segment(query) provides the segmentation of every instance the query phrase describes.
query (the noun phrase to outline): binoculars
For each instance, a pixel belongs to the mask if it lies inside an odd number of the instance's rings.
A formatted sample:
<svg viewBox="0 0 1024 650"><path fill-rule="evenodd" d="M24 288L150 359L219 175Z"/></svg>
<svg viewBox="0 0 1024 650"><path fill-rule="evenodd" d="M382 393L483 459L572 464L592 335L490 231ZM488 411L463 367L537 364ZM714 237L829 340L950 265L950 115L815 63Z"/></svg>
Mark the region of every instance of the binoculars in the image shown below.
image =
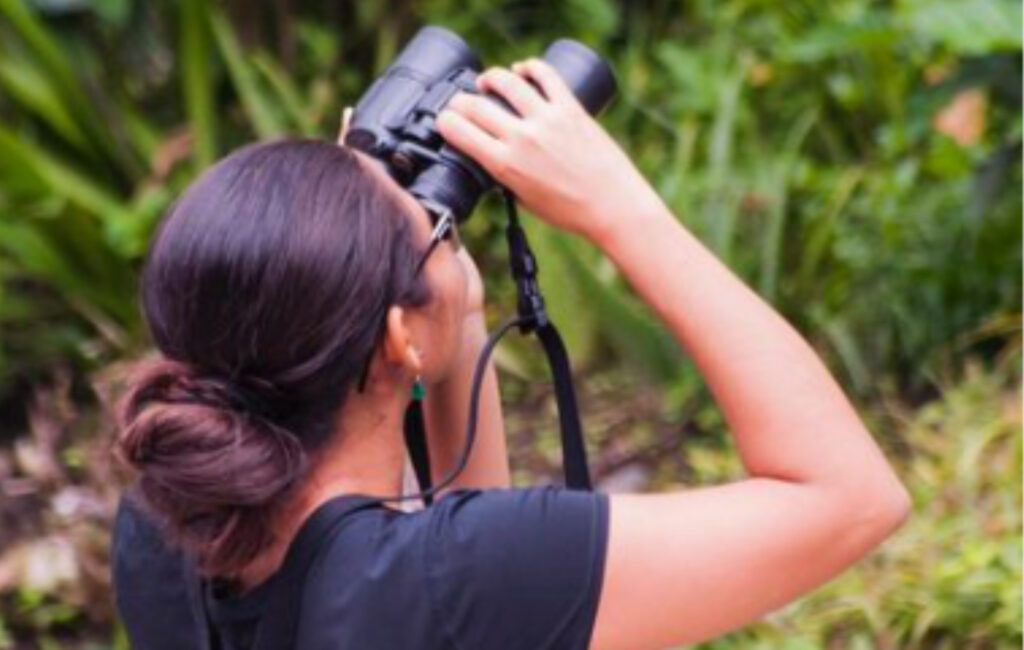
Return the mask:
<svg viewBox="0 0 1024 650"><path fill-rule="evenodd" d="M432 25L421 29L399 54L397 58L363 95L357 103L344 142L382 162L391 176L417 199L435 220L448 212L460 223L468 219L483 193L495 186L494 180L473 160L447 144L436 128L436 118L454 94L460 91L477 94L476 79L482 67L479 58L460 37L448 30ZM543 57L559 74L590 115L599 112L614 96L617 85L610 66L597 54L576 40L559 39L547 48ZM500 98L488 95L506 110L513 110Z"/></svg>

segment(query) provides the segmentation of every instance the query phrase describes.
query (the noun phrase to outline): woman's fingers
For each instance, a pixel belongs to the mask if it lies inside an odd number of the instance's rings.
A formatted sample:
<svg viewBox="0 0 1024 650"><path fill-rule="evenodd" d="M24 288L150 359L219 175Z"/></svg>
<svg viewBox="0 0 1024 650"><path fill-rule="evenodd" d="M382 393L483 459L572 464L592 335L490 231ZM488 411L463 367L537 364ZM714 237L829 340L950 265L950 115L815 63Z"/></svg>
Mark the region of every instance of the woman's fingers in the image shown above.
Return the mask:
<svg viewBox="0 0 1024 650"><path fill-rule="evenodd" d="M504 166L506 149L504 144L465 116L453 109L445 109L437 116L437 127L441 134L447 142L479 163L492 173Z"/></svg>
<svg viewBox="0 0 1024 650"><path fill-rule="evenodd" d="M505 99L520 116L527 118L545 109L549 103L541 95L539 91L528 83L525 79L505 68L491 68L478 77L478 86L481 90L493 92Z"/></svg>
<svg viewBox="0 0 1024 650"><path fill-rule="evenodd" d="M493 100L481 95L477 95L466 93L459 93L453 97L447 106L466 117L494 137L500 139L505 139L512 130L516 128L517 118L512 115L504 108L496 104Z"/></svg>
<svg viewBox="0 0 1024 650"><path fill-rule="evenodd" d="M532 58L512 65L513 71L534 81L540 88L544 94L551 103L558 104L569 101L576 101L575 97L557 71L548 63L540 59Z"/></svg>

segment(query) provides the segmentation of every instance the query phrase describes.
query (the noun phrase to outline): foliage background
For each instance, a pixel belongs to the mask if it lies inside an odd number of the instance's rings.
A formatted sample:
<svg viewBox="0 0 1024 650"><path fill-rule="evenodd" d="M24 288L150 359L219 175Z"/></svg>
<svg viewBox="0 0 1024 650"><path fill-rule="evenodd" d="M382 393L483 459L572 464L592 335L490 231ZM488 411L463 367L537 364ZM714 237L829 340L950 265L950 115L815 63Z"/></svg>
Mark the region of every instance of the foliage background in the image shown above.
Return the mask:
<svg viewBox="0 0 1024 650"><path fill-rule="evenodd" d="M610 58L619 76L621 95L602 120L684 222L807 335L848 388L915 495L915 517L884 549L824 589L760 623L705 647L717 649L1015 648L1021 645L1021 5L1008 0L790 0L385 1L0 0L0 648L126 647L110 606L106 534L119 481L107 455L112 426L103 401L117 387L118 365L146 351L147 343L135 301L135 278L153 225L176 194L209 162L246 141L289 134L331 138L341 106L353 103L421 23L439 23L460 32L489 62L504 63L539 52L554 37L577 37ZM609 263L587 245L530 224L546 294L574 361L595 471L606 489L660 489L728 479L740 473L722 423L692 365L631 294ZM517 483L556 478L559 458L550 391L541 360L529 341L511 341L499 350ZM496 201L468 223L466 237L487 278L492 323L512 309Z"/></svg>

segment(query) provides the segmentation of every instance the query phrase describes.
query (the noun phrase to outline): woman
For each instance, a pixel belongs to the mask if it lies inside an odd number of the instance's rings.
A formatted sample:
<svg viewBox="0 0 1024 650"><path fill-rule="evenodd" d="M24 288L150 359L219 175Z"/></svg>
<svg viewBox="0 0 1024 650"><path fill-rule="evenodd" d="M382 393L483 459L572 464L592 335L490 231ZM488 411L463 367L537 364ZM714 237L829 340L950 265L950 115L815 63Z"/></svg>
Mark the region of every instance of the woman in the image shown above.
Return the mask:
<svg viewBox="0 0 1024 650"><path fill-rule="evenodd" d="M220 162L192 186L165 219L151 247L143 280L144 313L164 359L147 366L126 397L118 450L140 477L118 518L114 551L117 600L133 643L140 648L196 648L211 630L219 648L249 648L260 628L289 546L325 508L344 504L344 518L324 538L299 596L301 614L294 638L298 648L498 648L653 649L708 640L756 619L830 579L889 536L909 514L908 496L833 378L800 336L680 225L609 136L588 116L549 65L534 59L482 74L479 88L501 95L519 113L515 116L474 95L458 95L437 123L446 140L475 159L540 219L587 239L611 259L699 366L732 430L749 478L725 485L650 495L605 495L552 488L511 489L494 368L486 375L475 447L466 470L437 502L420 512L402 513L378 499L401 493L404 459L402 417L415 381L423 384L433 474L444 475L460 451L473 365L485 339L481 278L451 229L435 228L424 209L367 156L325 143L289 141L248 147ZM198 609L188 594L198 574L209 579Z"/></svg>

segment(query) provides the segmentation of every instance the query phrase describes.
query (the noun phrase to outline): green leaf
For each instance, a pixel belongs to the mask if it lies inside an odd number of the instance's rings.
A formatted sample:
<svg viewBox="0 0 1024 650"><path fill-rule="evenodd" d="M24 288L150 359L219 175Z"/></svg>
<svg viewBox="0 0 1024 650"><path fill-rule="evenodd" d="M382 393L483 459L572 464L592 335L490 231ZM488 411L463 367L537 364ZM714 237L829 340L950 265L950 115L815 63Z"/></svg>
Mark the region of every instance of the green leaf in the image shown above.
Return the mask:
<svg viewBox="0 0 1024 650"><path fill-rule="evenodd" d="M65 105L64 110L75 118L81 129L90 136L93 146L110 155L112 160L118 160L120 152L110 136L107 124L100 116L95 103L84 90L69 59L60 46L58 40L26 5L22 0L0 0L0 16L5 17L16 33L30 48L50 79L49 84Z"/></svg>
<svg viewBox="0 0 1024 650"><path fill-rule="evenodd" d="M773 199L766 231L763 241L760 271L760 293L767 301L774 301L777 294L788 205L788 190L790 178L799 151L818 118L818 112L816 106L805 111L791 126L774 167L769 194Z"/></svg>
<svg viewBox="0 0 1024 650"><path fill-rule="evenodd" d="M67 198L102 219L115 219L123 216L125 211L121 202L102 185L40 148L36 147L5 127L0 126L0 153L11 161L17 161L47 185L53 193Z"/></svg>
<svg viewBox="0 0 1024 650"><path fill-rule="evenodd" d="M780 60L805 63L813 63L854 54L868 54L875 51L891 49L894 43L902 37L889 12L868 10L849 20L823 20L815 22L812 28L797 38L781 43L779 50Z"/></svg>
<svg viewBox="0 0 1024 650"><path fill-rule="evenodd" d="M201 169L209 165L215 160L217 154L216 133L216 118L213 94L213 78L211 70L210 33L207 17L209 10L207 0L182 0L179 11L181 24L180 35L180 72L186 111L194 139L196 160Z"/></svg>
<svg viewBox="0 0 1024 650"><path fill-rule="evenodd" d="M822 264L831 245L835 238L836 226L840 215L849 202L856 188L865 175L862 167L853 167L843 172L837 180L835 189L829 199L827 209L824 214L810 222L806 227L806 242L802 249L796 279L798 286L807 287L813 283L817 275L823 272Z"/></svg>
<svg viewBox="0 0 1024 650"><path fill-rule="evenodd" d="M6 158L5 163L17 163L5 169L9 174L12 169L22 175L27 174L43 184L51 194L63 197L85 210L103 224L109 244L126 257L136 257L141 254L143 246L139 230L147 226L120 199L103 185L67 163L22 139L5 127L0 126L0 157Z"/></svg>
<svg viewBox="0 0 1024 650"><path fill-rule="evenodd" d="M220 11L212 11L209 17L215 38L237 93L257 135L261 138L271 138L286 133L286 127L279 119L276 110L265 90L260 87L259 80L253 67L247 59L230 25Z"/></svg>
<svg viewBox="0 0 1024 650"><path fill-rule="evenodd" d="M577 38L582 37L590 41L596 41L605 38L614 32L619 22L619 6L611 0L565 0L563 10L568 23L574 26L579 33L575 35Z"/></svg>
<svg viewBox="0 0 1024 650"><path fill-rule="evenodd" d="M83 149L87 148L87 137L80 128L67 106L52 85L51 80L29 61L22 60L16 62L6 58L0 58L0 85L11 97L36 114L76 147Z"/></svg>
<svg viewBox="0 0 1024 650"><path fill-rule="evenodd" d="M669 382L678 376L682 363L682 357L678 345L664 327L650 316L646 308L602 282L573 249L566 237L552 238L552 247L560 252L564 266L578 286L580 298L588 304L588 308L596 317L600 333L612 346L620 357L631 362L639 369L657 380Z"/></svg>
<svg viewBox="0 0 1024 650"><path fill-rule="evenodd" d="M817 323L823 330L844 366L848 376L852 381L856 390L862 394L867 392L871 386L871 375L858 341L852 336L848 328L838 319L819 319Z"/></svg>
<svg viewBox="0 0 1024 650"><path fill-rule="evenodd" d="M735 169L732 163L735 138L738 130L738 112L744 86L744 75L742 70L733 70L716 83L717 105L708 143L708 179L709 191L703 211L704 222L712 234L711 244L716 253L728 263L732 256L731 252L737 219L739 215L738 193L729 190Z"/></svg>
<svg viewBox="0 0 1024 650"><path fill-rule="evenodd" d="M524 226L537 259L539 270L538 280L545 297L546 310L562 336L574 367L580 367L588 361L592 351L597 330L593 308L585 292L580 290L577 265L567 258L564 251L572 248L572 242L565 241L566 235L534 219L526 219Z"/></svg>
<svg viewBox="0 0 1024 650"><path fill-rule="evenodd" d="M965 55L977 55L997 51L1019 51L1022 47L1022 23L1024 16L1021 2L1013 0L915 0L905 3L902 17L905 27L917 36L939 43L954 53Z"/></svg>
<svg viewBox="0 0 1024 650"><path fill-rule="evenodd" d="M303 98L302 94L296 85L279 63L266 53L260 51L252 56L252 63L266 80L270 87L276 94L278 102L286 111L293 125L303 134L309 136L314 136L318 134L316 125L309 112L309 102Z"/></svg>

